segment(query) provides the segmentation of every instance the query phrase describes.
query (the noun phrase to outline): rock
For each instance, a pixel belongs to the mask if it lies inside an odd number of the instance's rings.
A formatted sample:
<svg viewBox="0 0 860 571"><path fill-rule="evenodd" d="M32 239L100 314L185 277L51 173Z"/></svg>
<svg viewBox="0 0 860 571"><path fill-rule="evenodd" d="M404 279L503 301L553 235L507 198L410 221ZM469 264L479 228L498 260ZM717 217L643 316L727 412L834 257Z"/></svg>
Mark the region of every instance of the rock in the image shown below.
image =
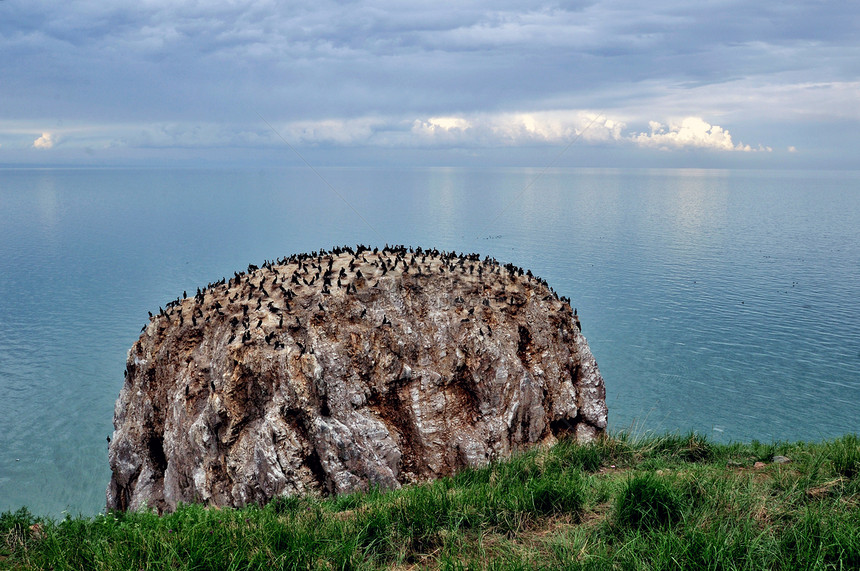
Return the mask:
<svg viewBox="0 0 860 571"><path fill-rule="evenodd" d="M292 256L212 284L194 296L173 301L150 320L128 355L125 382L116 404L109 455L112 477L107 492L107 508L126 510L149 506L161 512L174 510L179 502L235 507L266 502L279 495L345 493L375 487L390 488L451 474L459 468L482 466L524 447L552 443L562 435L588 442L603 433L607 420L603 380L568 301L557 297L543 281L518 268L491 259L398 247L375 251L362 247Z"/></svg>
<svg viewBox="0 0 860 571"><path fill-rule="evenodd" d="M777 464L781 464L790 463L791 459L785 456L780 455L776 455L772 457L772 462Z"/></svg>

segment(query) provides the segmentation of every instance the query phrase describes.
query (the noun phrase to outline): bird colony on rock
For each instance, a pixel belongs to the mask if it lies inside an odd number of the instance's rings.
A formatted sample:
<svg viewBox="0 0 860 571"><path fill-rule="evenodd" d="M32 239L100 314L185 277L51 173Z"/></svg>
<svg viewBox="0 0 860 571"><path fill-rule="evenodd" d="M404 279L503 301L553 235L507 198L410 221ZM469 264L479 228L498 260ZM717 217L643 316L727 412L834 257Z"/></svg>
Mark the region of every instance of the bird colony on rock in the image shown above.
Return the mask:
<svg viewBox="0 0 860 571"><path fill-rule="evenodd" d="M129 352L125 380L114 411L115 432L108 451L112 477L106 494L109 509L154 508L160 512L174 510L179 502L235 507L268 501L280 495L344 493L378 487L389 488L448 475L465 466L477 467L534 444L550 444L563 435L587 442L605 431L607 416L603 380L581 331L576 311L532 272L489 258L398 246L379 249L359 246L295 255L256 266L171 302L152 317Z"/></svg>

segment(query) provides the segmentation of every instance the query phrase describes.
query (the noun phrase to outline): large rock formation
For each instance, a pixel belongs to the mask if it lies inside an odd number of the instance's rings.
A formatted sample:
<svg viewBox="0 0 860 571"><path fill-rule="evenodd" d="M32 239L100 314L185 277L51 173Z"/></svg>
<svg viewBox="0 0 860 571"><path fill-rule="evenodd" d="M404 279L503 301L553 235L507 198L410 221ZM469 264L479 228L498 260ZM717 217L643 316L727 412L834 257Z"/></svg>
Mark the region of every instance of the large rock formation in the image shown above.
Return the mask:
<svg viewBox="0 0 860 571"><path fill-rule="evenodd" d="M107 491L107 508L173 510L180 501L232 506L265 502L281 494L343 493L375 486L390 487L446 475L464 466L480 466L525 446L551 442L565 434L586 442L604 431L607 418L603 381L568 300L558 298L545 282L518 268L489 259L399 247L377 251L359 247L289 257L210 285L192 297L177 299L151 319L129 353L125 382L115 407L115 430L108 454L113 476Z"/></svg>

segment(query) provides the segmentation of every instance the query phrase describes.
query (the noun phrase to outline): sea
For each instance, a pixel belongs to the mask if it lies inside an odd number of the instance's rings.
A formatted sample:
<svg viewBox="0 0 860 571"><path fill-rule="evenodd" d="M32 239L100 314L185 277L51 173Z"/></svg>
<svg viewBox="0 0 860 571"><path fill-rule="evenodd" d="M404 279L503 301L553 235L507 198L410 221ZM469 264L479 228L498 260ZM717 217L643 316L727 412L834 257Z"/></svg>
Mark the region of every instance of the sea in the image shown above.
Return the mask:
<svg viewBox="0 0 860 571"><path fill-rule="evenodd" d="M266 260L343 245L403 245L487 256L531 270L573 303L605 381L610 431L634 435L697 433L718 442L822 440L860 431L860 171L456 168L291 168L0 169L0 512L26 507L34 514L55 518L103 512L109 475L107 444L128 351L152 312L181 295Z"/></svg>

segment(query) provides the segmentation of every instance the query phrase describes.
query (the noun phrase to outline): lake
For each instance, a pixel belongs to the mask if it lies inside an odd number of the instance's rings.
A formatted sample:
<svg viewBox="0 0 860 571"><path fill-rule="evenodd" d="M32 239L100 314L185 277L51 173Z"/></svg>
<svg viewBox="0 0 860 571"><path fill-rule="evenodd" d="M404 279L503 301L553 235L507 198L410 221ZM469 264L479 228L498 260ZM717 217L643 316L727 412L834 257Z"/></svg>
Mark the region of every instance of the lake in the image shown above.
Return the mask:
<svg viewBox="0 0 860 571"><path fill-rule="evenodd" d="M485 255L534 271L577 308L586 336L606 382L610 430L635 433L695 431L717 441L821 440L860 430L860 172L588 169L344 168L319 170L327 183L307 168L260 169L0 169L0 512L25 506L39 515L94 514L102 510L109 476L106 438L112 434L113 406L122 384L126 355L151 312L182 294L269 259L341 245L398 244Z"/></svg>

